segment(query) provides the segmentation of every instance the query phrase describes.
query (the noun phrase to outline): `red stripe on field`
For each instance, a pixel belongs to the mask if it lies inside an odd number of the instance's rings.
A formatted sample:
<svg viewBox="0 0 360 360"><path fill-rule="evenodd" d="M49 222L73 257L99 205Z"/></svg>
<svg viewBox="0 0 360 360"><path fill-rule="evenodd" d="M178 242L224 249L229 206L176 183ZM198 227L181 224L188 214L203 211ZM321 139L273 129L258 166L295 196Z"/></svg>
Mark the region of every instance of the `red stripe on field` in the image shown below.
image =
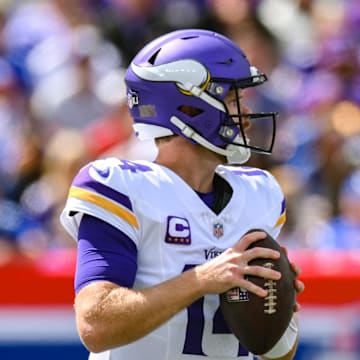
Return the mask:
<svg viewBox="0 0 360 360"><path fill-rule="evenodd" d="M56 250L47 252L35 260L22 257L15 257L8 263L0 266L0 276L2 287L0 294L0 304L3 305L44 305L48 305L52 304L56 305L73 304L74 292L73 281L75 266L76 254L74 250Z"/></svg>
<svg viewBox="0 0 360 360"><path fill-rule="evenodd" d="M76 257L76 253L74 249L69 250L58 250L46 252L40 257L34 260L17 257L4 265L0 265L0 279L1 283L0 298L0 306L9 305L19 305L23 306L36 305L73 305L74 293L73 283ZM330 251L298 250L294 251L289 250L289 257L291 261L297 263L302 270L300 278L305 284L306 290L298 296L300 304L309 305L339 305L360 302L360 250L347 251Z"/></svg>

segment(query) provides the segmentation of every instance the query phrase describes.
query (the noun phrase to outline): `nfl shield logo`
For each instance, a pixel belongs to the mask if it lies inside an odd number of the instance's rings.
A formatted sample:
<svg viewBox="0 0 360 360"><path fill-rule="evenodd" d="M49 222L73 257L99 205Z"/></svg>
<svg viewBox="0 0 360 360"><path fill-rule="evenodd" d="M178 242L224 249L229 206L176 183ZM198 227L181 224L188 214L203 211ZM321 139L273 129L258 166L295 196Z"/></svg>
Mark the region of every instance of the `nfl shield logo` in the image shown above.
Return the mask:
<svg viewBox="0 0 360 360"><path fill-rule="evenodd" d="M213 226L213 233L216 238L220 238L223 234L224 233L223 224L219 223L215 223Z"/></svg>

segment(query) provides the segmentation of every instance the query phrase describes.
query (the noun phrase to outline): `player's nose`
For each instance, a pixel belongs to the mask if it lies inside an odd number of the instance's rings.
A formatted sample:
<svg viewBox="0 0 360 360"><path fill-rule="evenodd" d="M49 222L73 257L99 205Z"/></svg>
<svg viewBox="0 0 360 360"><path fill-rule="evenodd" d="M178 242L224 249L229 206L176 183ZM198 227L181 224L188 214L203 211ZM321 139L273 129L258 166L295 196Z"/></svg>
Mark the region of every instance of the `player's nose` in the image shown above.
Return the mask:
<svg viewBox="0 0 360 360"><path fill-rule="evenodd" d="M252 114L252 111L250 107L244 104L242 104L241 109L241 114L245 116L241 116L240 120L243 127L243 129L247 129L251 126L250 125L249 117L245 115L249 115Z"/></svg>

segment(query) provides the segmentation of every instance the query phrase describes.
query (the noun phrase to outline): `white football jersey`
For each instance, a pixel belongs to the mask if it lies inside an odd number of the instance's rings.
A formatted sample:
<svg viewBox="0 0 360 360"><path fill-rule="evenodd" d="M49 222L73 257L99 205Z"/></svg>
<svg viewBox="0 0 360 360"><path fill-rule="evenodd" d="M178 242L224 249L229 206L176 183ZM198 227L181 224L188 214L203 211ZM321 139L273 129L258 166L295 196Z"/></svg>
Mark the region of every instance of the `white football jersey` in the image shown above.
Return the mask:
<svg viewBox="0 0 360 360"><path fill-rule="evenodd" d="M210 260L234 244L249 230L255 228L262 228L276 238L285 219L285 205L283 193L272 175L265 171L250 167L220 166L215 171L229 183L233 190L232 197L225 207L217 216L182 179L169 169L148 161L129 161L109 158L92 162L81 170L70 188L67 204L61 216L62 224L73 237L77 240L77 233L82 214L86 213L106 221L126 234L136 245L138 252L138 267L134 288L145 288L161 283L180 274L187 269ZM145 337L131 344L98 354L91 354L89 359L120 360L197 360L203 356L208 360L245 359L252 359L252 355L242 348L234 336L224 329L224 321L219 310L219 295L207 295L179 313L163 325Z"/></svg>

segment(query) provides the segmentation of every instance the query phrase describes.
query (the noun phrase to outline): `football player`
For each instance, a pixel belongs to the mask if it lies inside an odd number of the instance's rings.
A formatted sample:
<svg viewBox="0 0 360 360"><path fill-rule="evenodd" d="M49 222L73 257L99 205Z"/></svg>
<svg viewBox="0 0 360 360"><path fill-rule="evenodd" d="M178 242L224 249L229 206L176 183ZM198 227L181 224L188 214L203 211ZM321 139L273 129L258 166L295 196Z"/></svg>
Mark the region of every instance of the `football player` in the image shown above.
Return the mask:
<svg viewBox="0 0 360 360"><path fill-rule="evenodd" d="M276 238L285 220L285 202L283 193L272 175L260 169L239 166L249 159L251 152L271 153L275 134L275 113L252 113L243 101L244 89L265 83L266 76L250 65L244 53L230 39L210 31L190 29L172 32L156 39L143 48L132 61L125 76L129 108L134 121L134 129L138 139L155 139L159 152L154 162L108 158L92 162L80 170L71 186L67 203L61 217L62 224L78 243L78 251L75 281L76 292L75 307L78 331L83 342L90 351L90 359L123 360L145 359L149 360L252 359L251 355L229 331L219 309L219 294L237 286L264 298L268 292L246 279L248 274L275 280L282 276L277 271L259 266L250 266L249 262L256 258L276 259L281 255L276 251L264 248L247 249L250 244L266 236L261 230L244 236L249 229L260 227ZM296 326L292 322L279 343L261 359L291 359L295 350L298 336ZM256 123L260 123L261 139L250 136ZM294 286L298 291L302 291L302 283L298 280Z"/></svg>

